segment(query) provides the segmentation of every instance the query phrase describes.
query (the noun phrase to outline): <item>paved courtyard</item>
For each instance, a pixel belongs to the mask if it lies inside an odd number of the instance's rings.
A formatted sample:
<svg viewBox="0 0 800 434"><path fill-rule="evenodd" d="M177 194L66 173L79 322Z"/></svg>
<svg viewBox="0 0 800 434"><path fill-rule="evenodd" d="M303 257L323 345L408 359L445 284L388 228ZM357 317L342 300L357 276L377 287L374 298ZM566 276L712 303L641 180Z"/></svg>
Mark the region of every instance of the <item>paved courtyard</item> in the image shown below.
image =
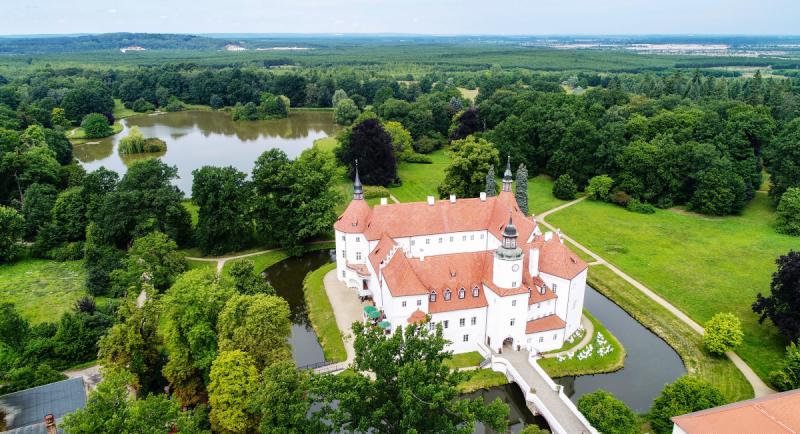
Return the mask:
<svg viewBox="0 0 800 434"><path fill-rule="evenodd" d="M329 271L325 276L323 281L325 289L333 310L338 328L341 330L347 355L347 364L353 363L355 356L353 345L352 324L363 320L363 307L370 303L360 301L354 290L348 288L336 278L336 269Z"/></svg>

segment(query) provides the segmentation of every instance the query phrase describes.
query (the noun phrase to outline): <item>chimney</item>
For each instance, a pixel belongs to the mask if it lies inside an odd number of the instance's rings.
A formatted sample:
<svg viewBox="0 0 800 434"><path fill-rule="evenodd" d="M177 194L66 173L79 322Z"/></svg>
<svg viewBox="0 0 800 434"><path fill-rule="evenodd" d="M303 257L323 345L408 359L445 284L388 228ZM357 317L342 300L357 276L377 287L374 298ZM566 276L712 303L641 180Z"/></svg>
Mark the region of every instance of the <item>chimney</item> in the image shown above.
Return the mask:
<svg viewBox="0 0 800 434"><path fill-rule="evenodd" d="M57 434L58 431L55 418L53 414L47 414L44 418L44 423L48 434Z"/></svg>
<svg viewBox="0 0 800 434"><path fill-rule="evenodd" d="M450 194L450 202L452 203L456 203L456 195L454 194Z"/></svg>
<svg viewBox="0 0 800 434"><path fill-rule="evenodd" d="M482 201L486 201L486 196L487 198L486 192L480 192L480 200Z"/></svg>
<svg viewBox="0 0 800 434"><path fill-rule="evenodd" d="M546 242L551 240L553 236L553 232L551 231L546 231L544 235L544 241Z"/></svg>
<svg viewBox="0 0 800 434"><path fill-rule="evenodd" d="M388 199L386 197L382 197L381 199L380 197L380 205L387 205L388 203Z"/></svg>
<svg viewBox="0 0 800 434"><path fill-rule="evenodd" d="M562 239L562 235L559 227L556 231L556 234L560 242L561 241L563 243Z"/></svg>
<svg viewBox="0 0 800 434"><path fill-rule="evenodd" d="M435 201L434 196L427 196L427 201L428 205L434 205Z"/></svg>

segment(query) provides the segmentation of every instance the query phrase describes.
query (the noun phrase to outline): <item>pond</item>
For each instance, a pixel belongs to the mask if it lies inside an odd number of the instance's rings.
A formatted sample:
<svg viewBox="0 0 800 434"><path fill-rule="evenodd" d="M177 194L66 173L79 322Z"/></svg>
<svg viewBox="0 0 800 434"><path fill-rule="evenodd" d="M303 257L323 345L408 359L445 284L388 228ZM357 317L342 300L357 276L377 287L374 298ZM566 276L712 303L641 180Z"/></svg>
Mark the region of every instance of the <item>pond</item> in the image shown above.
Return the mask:
<svg viewBox="0 0 800 434"><path fill-rule="evenodd" d="M149 115L138 115L121 120L124 130L119 134L92 142L74 146L74 154L88 172L103 166L121 175L125 173L128 164L139 158L158 156L167 164L178 167L179 178L173 182L187 195L191 195L192 171L206 165L223 166L232 166L248 174L252 171L256 159L267 149L280 148L291 158L295 158L305 149L310 148L315 140L336 134L338 130L331 111L292 111L288 118L275 120L234 122L228 113L216 111L186 111ZM120 139L126 136L131 126L137 126L145 137L157 137L167 142L167 151L162 154L145 154L120 156L117 149Z"/></svg>
<svg viewBox="0 0 800 434"><path fill-rule="evenodd" d="M658 396L664 385L672 382L677 378L686 374L685 366L676 352L664 341L603 295L587 285L584 307L612 333L616 336L625 348L627 353L623 369L612 373L558 378L556 382L563 385L565 393L575 402L583 395L599 389L603 389L612 393L619 399L626 403L634 412L641 413L648 412L654 398Z"/></svg>
<svg viewBox="0 0 800 434"><path fill-rule="evenodd" d="M485 402L489 403L498 398L509 406L509 411L508 420L509 426L509 431L513 433L518 433L527 425L534 424L546 429L550 429L545 419L540 416L533 416L526 404L523 393L515 383L504 385L481 390L471 393L463 395L466 398L474 399L481 396ZM495 431L478 422L474 431L475 434L495 434Z"/></svg>
<svg viewBox="0 0 800 434"><path fill-rule="evenodd" d="M325 250L310 252L302 256L289 258L279 262L264 270L263 274L265 278L276 290L277 294L287 300L289 305L292 323L292 331L290 341L293 357L297 366L304 366L325 362L324 355L316 334L309 320L303 289L303 281L307 273L315 270L327 263L332 262L330 251Z"/></svg>

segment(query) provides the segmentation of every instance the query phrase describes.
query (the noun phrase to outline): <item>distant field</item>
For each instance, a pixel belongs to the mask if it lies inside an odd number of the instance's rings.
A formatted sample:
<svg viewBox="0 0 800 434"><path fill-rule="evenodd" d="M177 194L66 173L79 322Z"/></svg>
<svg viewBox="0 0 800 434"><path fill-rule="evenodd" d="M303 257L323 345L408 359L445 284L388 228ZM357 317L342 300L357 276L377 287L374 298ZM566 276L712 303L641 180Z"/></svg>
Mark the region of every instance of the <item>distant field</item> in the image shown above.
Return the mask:
<svg viewBox="0 0 800 434"><path fill-rule="evenodd" d="M701 325L717 312L732 312L741 318L745 334L744 345L736 352L765 380L770 370L775 369L782 358L786 344L768 320L761 326L751 308L757 293L768 293L771 275L775 270L775 258L800 246L800 239L776 233L773 227L774 215L770 201L764 193L758 193L740 216L717 218L696 215L678 210L659 210L653 215L636 214L610 204L591 201L584 201L549 216L548 221L658 293L686 313Z"/></svg>
<svg viewBox="0 0 800 434"><path fill-rule="evenodd" d="M0 265L0 303L14 303L21 315L33 323L48 321L57 321L63 312L70 310L73 304L77 299L86 294L84 284L86 276L83 261L74 261L60 262L38 259L24 259L12 264Z"/></svg>
<svg viewBox="0 0 800 434"><path fill-rule="evenodd" d="M463 97L463 98L468 99L474 102L479 92L479 88L473 89L469 89L461 87L458 88L458 89Z"/></svg>

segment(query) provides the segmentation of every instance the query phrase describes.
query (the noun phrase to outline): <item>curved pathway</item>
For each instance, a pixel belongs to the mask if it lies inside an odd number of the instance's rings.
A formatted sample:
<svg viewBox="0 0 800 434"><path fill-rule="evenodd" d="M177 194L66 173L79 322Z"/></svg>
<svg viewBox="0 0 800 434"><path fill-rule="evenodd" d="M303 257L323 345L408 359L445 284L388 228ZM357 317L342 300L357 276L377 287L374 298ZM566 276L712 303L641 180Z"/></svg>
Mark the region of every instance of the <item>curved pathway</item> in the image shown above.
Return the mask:
<svg viewBox="0 0 800 434"><path fill-rule="evenodd" d="M699 334L704 334L704 328L686 314L650 289L598 255L562 232L562 237L590 256L595 259L592 265L605 265L617 275L673 314ZM755 398L775 393L736 353L729 351L725 353L753 387ZM551 230L557 229L545 221L546 217L554 213L585 200L585 196L546 211L536 216L536 220Z"/></svg>
<svg viewBox="0 0 800 434"><path fill-rule="evenodd" d="M226 262L245 258L282 250L281 248L276 248L237 255L213 257L196 257L186 256L185 259L194 261L209 262L216 262L217 275L221 273ZM321 240L308 243L311 244L320 244L333 242L335 240Z"/></svg>

